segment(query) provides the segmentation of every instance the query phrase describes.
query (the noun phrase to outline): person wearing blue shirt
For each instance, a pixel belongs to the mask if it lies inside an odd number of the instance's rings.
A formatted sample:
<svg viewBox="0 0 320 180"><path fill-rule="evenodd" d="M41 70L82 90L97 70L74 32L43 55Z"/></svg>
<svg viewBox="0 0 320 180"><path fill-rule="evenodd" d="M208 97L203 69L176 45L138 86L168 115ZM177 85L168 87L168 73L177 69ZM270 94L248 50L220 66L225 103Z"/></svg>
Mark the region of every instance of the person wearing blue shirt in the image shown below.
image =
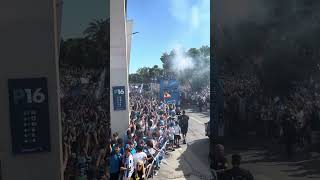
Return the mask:
<svg viewBox="0 0 320 180"><path fill-rule="evenodd" d="M120 149L120 153L122 156L125 152L123 140L124 139L120 138L117 140L117 143ZM114 151L114 147L115 147L114 145L112 151Z"/></svg>
<svg viewBox="0 0 320 180"><path fill-rule="evenodd" d="M119 178L121 162L121 156L122 156L120 152L120 147L117 143L117 145L115 145L114 150L112 153L111 157L110 158L110 180L118 180Z"/></svg>
<svg viewBox="0 0 320 180"><path fill-rule="evenodd" d="M132 147L131 152L132 155L136 154L136 152L135 148L133 148Z"/></svg>
<svg viewBox="0 0 320 180"><path fill-rule="evenodd" d="M130 141L127 145L130 147L130 151L133 156L136 152L135 146L133 142Z"/></svg>
<svg viewBox="0 0 320 180"><path fill-rule="evenodd" d="M125 134L124 133L124 138L123 139L125 144L126 144L131 141L132 141L133 136L134 134L133 135L134 131L133 133L130 128L128 129L127 130Z"/></svg>

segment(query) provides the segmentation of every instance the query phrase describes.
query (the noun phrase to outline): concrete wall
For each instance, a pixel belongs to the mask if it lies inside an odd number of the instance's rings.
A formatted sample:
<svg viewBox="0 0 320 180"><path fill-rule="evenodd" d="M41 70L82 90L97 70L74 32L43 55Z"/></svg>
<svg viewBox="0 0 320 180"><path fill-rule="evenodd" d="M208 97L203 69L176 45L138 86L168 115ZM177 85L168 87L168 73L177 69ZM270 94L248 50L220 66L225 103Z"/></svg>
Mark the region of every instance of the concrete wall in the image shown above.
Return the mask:
<svg viewBox="0 0 320 180"><path fill-rule="evenodd" d="M133 20L127 20L126 32L127 34L127 61L128 65L127 63L128 68L127 68L129 71L130 62L131 46L132 37L133 27Z"/></svg>
<svg viewBox="0 0 320 180"><path fill-rule="evenodd" d="M60 47L60 39L62 19L63 3L63 1L61 0L54 0L56 1L55 6L56 6L55 10L56 14L55 13L56 17L56 27L55 25L57 34L56 38L57 46L57 47ZM59 48L58 49L59 52Z"/></svg>
<svg viewBox="0 0 320 180"><path fill-rule="evenodd" d="M125 132L128 127L129 121L129 115L128 106L129 102L128 97L128 69L127 42L127 38L125 4L125 0L111 0L110 3L110 95L110 104L111 128L112 132L117 132L121 134ZM113 102L113 98L112 87L115 86L125 86L126 94L126 110L120 111L114 111Z"/></svg>
<svg viewBox="0 0 320 180"><path fill-rule="evenodd" d="M58 60L57 51L57 44L55 41L57 33L54 28L55 10L55 4L54 0L36 0L32 1L14 0L2 0L0 3L0 27L1 31L0 38L1 59L0 64L0 107L1 111L0 116L0 155L2 180L59 180L63 178L62 173L61 131L58 93L57 89L59 88L58 84L59 80L57 74L57 64ZM11 137L9 115L9 103L7 81L8 78L31 78L34 77L47 77L48 81L49 110L50 120L51 153L39 153L24 155L13 155L11 149Z"/></svg>

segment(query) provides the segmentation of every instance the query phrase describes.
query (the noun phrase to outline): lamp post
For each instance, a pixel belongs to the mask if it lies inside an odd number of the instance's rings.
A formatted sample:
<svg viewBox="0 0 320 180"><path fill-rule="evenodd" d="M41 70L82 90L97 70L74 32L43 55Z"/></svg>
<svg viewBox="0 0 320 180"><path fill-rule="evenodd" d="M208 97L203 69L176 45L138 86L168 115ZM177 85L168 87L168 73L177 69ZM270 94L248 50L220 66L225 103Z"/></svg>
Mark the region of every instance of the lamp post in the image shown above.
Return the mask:
<svg viewBox="0 0 320 180"><path fill-rule="evenodd" d="M128 36L140 33L141 32L134 32L129 34L128 35Z"/></svg>

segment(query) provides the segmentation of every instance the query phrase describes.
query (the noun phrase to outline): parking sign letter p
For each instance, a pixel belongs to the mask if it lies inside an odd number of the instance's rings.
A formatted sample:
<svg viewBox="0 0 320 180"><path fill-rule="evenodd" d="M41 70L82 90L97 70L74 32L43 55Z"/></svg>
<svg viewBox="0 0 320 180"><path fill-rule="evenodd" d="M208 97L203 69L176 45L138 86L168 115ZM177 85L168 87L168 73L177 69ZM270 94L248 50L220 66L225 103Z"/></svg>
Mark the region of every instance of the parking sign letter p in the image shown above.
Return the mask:
<svg viewBox="0 0 320 180"><path fill-rule="evenodd" d="M25 94L23 90L21 89L14 89L13 93L14 103L17 104L18 104L20 100L22 100L25 96Z"/></svg>

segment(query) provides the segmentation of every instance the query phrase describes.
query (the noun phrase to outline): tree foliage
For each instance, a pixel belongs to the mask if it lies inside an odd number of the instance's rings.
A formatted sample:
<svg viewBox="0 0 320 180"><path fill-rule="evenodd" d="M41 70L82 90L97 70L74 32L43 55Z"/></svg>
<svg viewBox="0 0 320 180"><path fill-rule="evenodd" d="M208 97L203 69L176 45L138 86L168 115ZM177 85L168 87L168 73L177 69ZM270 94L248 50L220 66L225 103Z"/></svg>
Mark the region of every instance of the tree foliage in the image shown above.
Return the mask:
<svg viewBox="0 0 320 180"><path fill-rule="evenodd" d="M173 50L170 53L164 52L160 59L162 61L165 74L166 79L171 77L176 78L183 84L190 85L192 89L197 90L202 88L209 84L210 80L210 46L203 46L199 48L191 48L186 51L180 52ZM177 58L178 54L184 58L189 58L189 63L193 64L185 68L181 68L178 66L183 66L184 61L180 59L181 57Z"/></svg>
<svg viewBox="0 0 320 180"><path fill-rule="evenodd" d="M180 83L190 85L193 89L197 90L209 85L210 77L210 46L203 46L199 48L191 48L184 52L177 52L177 50L171 50L173 51L163 53L160 59L162 63L162 68L160 68L156 65L151 68L147 67L143 67L137 70L137 72L129 75L129 83L149 83L156 79L157 81L161 78L169 79L174 78L180 81ZM183 69L176 67L180 65L185 62L181 62L177 59L178 53L182 53L185 58L190 58L193 65L187 68Z"/></svg>
<svg viewBox="0 0 320 180"><path fill-rule="evenodd" d="M129 82L133 84L138 83L149 83L157 81L157 80L163 76L163 69L159 68L158 65L154 65L154 66L150 68L151 67L143 67L138 69L136 73L130 74L129 75Z"/></svg>
<svg viewBox="0 0 320 180"><path fill-rule="evenodd" d="M60 50L60 64L69 64L81 66L81 65L90 66L98 66L105 65L109 63L110 55L110 51L109 38L110 34L109 32L110 28L110 24L109 19L105 20L95 20L89 24L87 29L85 29L83 33L83 37L77 38L72 38L65 40L61 39Z"/></svg>

